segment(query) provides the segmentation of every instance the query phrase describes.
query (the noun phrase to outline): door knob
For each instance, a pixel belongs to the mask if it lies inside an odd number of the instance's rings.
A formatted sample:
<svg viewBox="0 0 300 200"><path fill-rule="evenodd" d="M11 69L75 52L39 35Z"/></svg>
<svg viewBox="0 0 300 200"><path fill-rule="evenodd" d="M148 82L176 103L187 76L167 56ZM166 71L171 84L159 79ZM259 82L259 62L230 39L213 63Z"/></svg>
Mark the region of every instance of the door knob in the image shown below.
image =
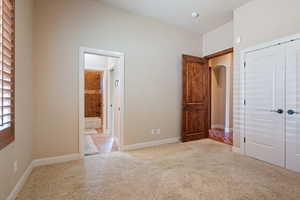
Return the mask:
<svg viewBox="0 0 300 200"><path fill-rule="evenodd" d="M290 115L298 114L300 113L293 110L291 110L291 109L286 112Z"/></svg>
<svg viewBox="0 0 300 200"><path fill-rule="evenodd" d="M271 110L271 112L275 112L279 114L281 114L285 111L281 109L276 109L278 110Z"/></svg>

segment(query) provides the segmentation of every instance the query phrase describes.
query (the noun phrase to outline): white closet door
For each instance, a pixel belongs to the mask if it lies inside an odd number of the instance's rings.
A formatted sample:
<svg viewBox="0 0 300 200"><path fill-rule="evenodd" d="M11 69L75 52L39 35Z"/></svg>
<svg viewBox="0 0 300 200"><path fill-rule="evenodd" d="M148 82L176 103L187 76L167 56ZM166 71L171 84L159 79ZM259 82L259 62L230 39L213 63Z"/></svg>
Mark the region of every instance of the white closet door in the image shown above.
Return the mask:
<svg viewBox="0 0 300 200"><path fill-rule="evenodd" d="M287 109L286 118L286 167L289 169L300 172L300 113L299 115L300 109L300 41L295 41L287 44L287 57L286 90L286 111Z"/></svg>
<svg viewBox="0 0 300 200"><path fill-rule="evenodd" d="M285 166L284 135L285 131L284 128L285 124L284 103L285 95L284 91L285 67L285 46L276 46L249 53L246 56L245 83L245 98L246 102L245 109L245 124L246 146L246 154L252 157L283 167Z"/></svg>

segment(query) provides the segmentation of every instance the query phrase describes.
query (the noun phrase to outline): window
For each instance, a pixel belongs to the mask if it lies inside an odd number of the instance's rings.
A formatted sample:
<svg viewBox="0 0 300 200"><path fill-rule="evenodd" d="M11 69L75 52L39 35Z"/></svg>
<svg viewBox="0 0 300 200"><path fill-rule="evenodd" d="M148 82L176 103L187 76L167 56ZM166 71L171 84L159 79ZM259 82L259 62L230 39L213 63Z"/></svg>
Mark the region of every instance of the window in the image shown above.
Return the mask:
<svg viewBox="0 0 300 200"><path fill-rule="evenodd" d="M2 149L13 141L14 141L14 123L14 107L15 99L14 101L15 93L15 81L14 77L15 71L15 4L14 0L0 0L0 150Z"/></svg>

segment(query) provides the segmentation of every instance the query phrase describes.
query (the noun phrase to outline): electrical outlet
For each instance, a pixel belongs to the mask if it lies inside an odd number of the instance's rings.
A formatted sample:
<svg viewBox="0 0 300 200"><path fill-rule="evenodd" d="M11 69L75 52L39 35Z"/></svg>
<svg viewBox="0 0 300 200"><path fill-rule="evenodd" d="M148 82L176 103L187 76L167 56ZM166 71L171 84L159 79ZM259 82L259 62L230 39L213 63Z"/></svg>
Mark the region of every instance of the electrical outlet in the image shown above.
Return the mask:
<svg viewBox="0 0 300 200"><path fill-rule="evenodd" d="M159 130L161 129L156 129L156 134L159 135L161 131Z"/></svg>
<svg viewBox="0 0 300 200"><path fill-rule="evenodd" d="M15 174L18 170L18 161L16 159L14 162L14 172Z"/></svg>
<svg viewBox="0 0 300 200"><path fill-rule="evenodd" d="M151 132L152 135L155 135L156 133L156 129L152 129Z"/></svg>
<svg viewBox="0 0 300 200"><path fill-rule="evenodd" d="M240 44L241 42L241 37L237 37L236 40L236 44Z"/></svg>
<svg viewBox="0 0 300 200"><path fill-rule="evenodd" d="M152 135L159 135L160 133L160 129L152 129L151 132Z"/></svg>

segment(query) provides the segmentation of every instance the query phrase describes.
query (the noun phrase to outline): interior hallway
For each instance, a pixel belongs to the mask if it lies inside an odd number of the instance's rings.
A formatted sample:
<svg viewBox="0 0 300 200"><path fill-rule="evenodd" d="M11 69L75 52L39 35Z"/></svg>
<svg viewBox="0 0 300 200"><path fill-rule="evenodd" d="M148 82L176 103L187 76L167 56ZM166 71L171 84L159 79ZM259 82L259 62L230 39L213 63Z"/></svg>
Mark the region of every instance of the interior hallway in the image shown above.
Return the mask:
<svg viewBox="0 0 300 200"><path fill-rule="evenodd" d="M22 200L31 200L35 199L52 200L132 200L233 200L300 200L300 174L284 169L244 156L231 152L230 146L207 139L195 142L170 144L128 152L118 152L87 157L83 160L73 161L66 163L35 168L17 199Z"/></svg>

